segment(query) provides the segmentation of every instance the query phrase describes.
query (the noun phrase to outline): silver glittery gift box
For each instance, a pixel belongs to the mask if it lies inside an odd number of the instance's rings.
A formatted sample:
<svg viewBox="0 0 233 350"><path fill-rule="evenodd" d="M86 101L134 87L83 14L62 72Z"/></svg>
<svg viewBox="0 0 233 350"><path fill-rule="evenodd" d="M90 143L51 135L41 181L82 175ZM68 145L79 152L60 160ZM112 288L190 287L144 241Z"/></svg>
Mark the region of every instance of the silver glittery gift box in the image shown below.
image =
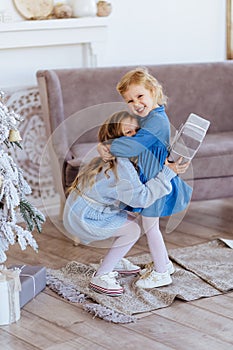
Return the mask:
<svg viewBox="0 0 233 350"><path fill-rule="evenodd" d="M21 291L19 292L20 304L20 308L21 308L31 300L43 290L46 286L46 268L43 266L20 265L14 265L10 267L13 268L18 268L20 269L20 273Z"/></svg>

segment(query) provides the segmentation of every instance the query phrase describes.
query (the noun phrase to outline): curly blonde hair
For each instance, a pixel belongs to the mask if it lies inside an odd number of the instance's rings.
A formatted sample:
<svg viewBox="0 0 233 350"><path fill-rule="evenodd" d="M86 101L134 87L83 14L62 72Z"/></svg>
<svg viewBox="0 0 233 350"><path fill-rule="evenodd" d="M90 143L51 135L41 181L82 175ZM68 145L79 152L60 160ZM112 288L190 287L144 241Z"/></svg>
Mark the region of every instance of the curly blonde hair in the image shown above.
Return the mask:
<svg viewBox="0 0 233 350"><path fill-rule="evenodd" d="M167 103L167 96L164 94L162 86L155 77L153 77L150 73L149 75L148 69L143 67L139 67L126 73L117 84L116 88L122 97L124 97L125 92L129 89L130 85L143 85L144 87L152 92L155 92L155 100L156 104L161 105L166 105Z"/></svg>
<svg viewBox="0 0 233 350"><path fill-rule="evenodd" d="M117 179L117 161L115 157L111 160L106 163L103 161L101 157L94 157L89 163L82 166L79 171L75 179L67 191L68 193L74 190L77 190L78 195L82 195L86 188L90 188L94 185L95 181L96 175L103 171L104 171L106 177L109 177L108 172L112 170ZM123 127L122 123L126 118L137 119L126 111L121 111L115 113L109 117L99 129L98 136L98 141L104 144L110 144L116 138L123 136Z"/></svg>

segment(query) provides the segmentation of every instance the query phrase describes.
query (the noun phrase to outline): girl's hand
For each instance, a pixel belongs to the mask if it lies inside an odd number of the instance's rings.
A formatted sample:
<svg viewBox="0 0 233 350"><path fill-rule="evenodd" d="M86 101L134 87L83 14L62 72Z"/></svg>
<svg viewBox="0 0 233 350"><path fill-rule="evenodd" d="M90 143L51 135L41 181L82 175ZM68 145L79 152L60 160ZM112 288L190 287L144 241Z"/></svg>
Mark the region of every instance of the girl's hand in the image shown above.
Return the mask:
<svg viewBox="0 0 233 350"><path fill-rule="evenodd" d="M109 145L105 145L101 143L100 142L97 146L97 150L100 155L100 156L104 162L107 162L113 159L114 159L114 157L110 152L110 147Z"/></svg>
<svg viewBox="0 0 233 350"><path fill-rule="evenodd" d="M190 164L190 162L188 162L181 164L183 160L183 157L181 157L175 162L171 162L173 163L169 162L166 158L165 165L167 166L177 174L180 174L185 173L188 168Z"/></svg>

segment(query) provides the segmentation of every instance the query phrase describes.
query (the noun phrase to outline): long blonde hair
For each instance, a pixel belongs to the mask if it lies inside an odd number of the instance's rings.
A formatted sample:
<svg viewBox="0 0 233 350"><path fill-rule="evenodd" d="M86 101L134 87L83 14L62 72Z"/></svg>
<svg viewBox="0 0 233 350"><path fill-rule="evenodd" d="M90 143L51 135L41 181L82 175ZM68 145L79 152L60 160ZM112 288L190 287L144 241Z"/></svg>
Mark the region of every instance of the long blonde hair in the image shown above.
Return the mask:
<svg viewBox="0 0 233 350"><path fill-rule="evenodd" d="M85 189L90 188L94 185L95 181L96 175L103 171L104 171L106 177L109 177L108 170L112 170L117 179L117 170L116 159L115 157L107 163L104 162L101 157L94 157L89 163L82 166L81 167L75 179L71 185L68 189L68 193L74 190L77 190L78 194L81 195ZM135 117L131 115L126 111L121 111L115 113L109 117L99 129L98 136L98 141L104 144L110 144L116 138L123 136L123 129L122 122L127 118L135 119Z"/></svg>
<svg viewBox="0 0 233 350"><path fill-rule="evenodd" d="M117 90L121 95L123 98L125 93L128 90L130 85L142 85L147 89L155 93L155 103L159 105L166 105L167 103L167 96L164 94L162 86L155 77L154 77L148 72L147 68L141 67L140 67L126 73L121 79L118 83L116 87Z"/></svg>

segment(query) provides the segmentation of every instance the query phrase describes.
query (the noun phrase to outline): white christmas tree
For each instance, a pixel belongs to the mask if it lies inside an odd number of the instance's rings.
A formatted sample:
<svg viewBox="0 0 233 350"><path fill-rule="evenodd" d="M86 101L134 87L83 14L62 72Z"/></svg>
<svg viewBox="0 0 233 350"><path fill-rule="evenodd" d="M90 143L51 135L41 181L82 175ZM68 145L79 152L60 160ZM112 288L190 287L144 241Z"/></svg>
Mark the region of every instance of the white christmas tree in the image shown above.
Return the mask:
<svg viewBox="0 0 233 350"><path fill-rule="evenodd" d="M20 144L21 138L18 129L19 125L23 118L12 110L9 110L4 101L4 93L0 90L0 263L5 262L7 258L5 253L9 248L9 246L18 243L23 251L29 244L36 252L38 249L38 245L32 234L35 227L41 233L41 225L45 220L44 215L30 203L25 197L31 193L31 188L23 176L23 172L17 165L9 154L9 148L12 147L18 146L22 148ZM27 225L21 225L20 215L26 224Z"/></svg>

